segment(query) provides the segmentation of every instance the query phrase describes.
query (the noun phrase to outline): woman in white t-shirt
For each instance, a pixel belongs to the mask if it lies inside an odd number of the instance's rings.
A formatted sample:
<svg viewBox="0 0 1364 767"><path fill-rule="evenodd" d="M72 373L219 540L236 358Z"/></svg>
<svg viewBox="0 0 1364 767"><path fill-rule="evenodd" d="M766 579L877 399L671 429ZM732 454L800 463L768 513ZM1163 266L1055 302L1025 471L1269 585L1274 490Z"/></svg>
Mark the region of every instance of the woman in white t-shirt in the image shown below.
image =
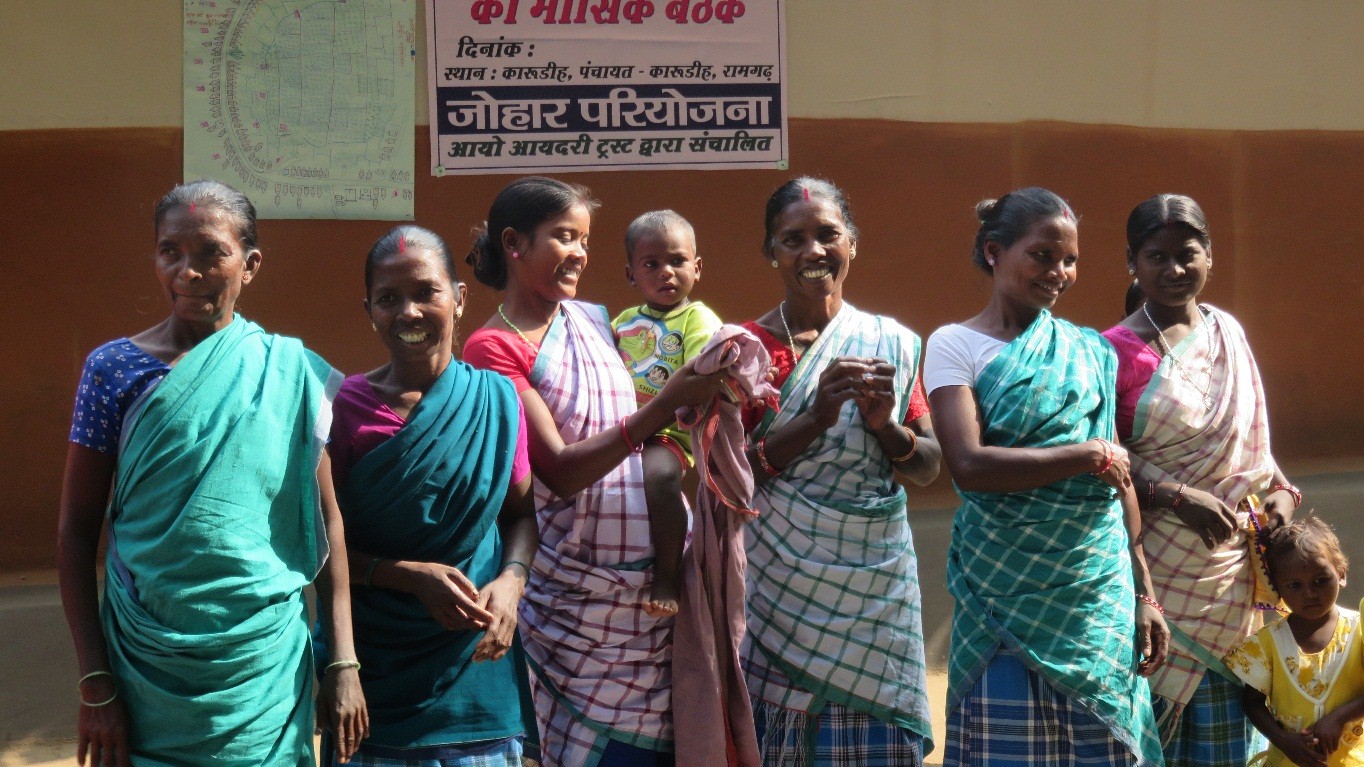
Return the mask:
<svg viewBox="0 0 1364 767"><path fill-rule="evenodd" d="M955 599L949 681L946 765L1067 764L1078 758L1113 765L1160 764L1161 753L1144 676L1162 663L1169 635L1155 603L1136 530L1140 523L1125 450L1113 443L1115 353L1097 333L1053 317L1049 310L1076 279L1078 240L1075 214L1064 200L1046 189L1028 188L980 204L974 258L994 282L990 300L976 317L939 329L928 341L924 372L934 425L963 504L955 515L948 564L948 586Z"/></svg>

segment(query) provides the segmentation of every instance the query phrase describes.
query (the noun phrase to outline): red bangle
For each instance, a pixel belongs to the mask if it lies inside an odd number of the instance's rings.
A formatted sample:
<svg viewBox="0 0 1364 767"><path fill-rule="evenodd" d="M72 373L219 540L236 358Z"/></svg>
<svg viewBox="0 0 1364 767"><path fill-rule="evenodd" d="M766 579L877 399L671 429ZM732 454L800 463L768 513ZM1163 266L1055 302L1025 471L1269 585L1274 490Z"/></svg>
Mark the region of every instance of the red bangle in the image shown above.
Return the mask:
<svg viewBox="0 0 1364 767"><path fill-rule="evenodd" d="M632 441L628 433L628 429L626 424L628 417L622 419L619 423L620 432L626 444L632 453L641 453L643 449L643 444L636 445Z"/></svg>
<svg viewBox="0 0 1364 767"><path fill-rule="evenodd" d="M1114 453L1107 440L1100 439L1101 445L1105 454L1105 462L1100 468L1091 473L1095 475L1101 475L1107 472L1113 465L1115 458Z"/></svg>
<svg viewBox="0 0 1364 767"><path fill-rule="evenodd" d="M1137 600L1150 606L1156 610L1159 614L1164 615L1166 610L1152 597L1146 594L1137 594Z"/></svg>
<svg viewBox="0 0 1364 767"><path fill-rule="evenodd" d="M761 468L771 477L778 476L781 472L772 465L768 459L765 450L765 438L758 440L755 446L755 454Z"/></svg>
<svg viewBox="0 0 1364 767"><path fill-rule="evenodd" d="M1174 498L1171 502L1169 508L1172 510L1178 508L1184 500L1184 494L1185 484L1181 483L1177 490Z"/></svg>
<svg viewBox="0 0 1364 767"><path fill-rule="evenodd" d="M1271 493L1281 490L1286 491L1293 496L1295 503L1295 509L1301 506L1302 502L1302 496L1301 492L1297 487L1284 483L1279 483L1272 486L1269 491Z"/></svg>

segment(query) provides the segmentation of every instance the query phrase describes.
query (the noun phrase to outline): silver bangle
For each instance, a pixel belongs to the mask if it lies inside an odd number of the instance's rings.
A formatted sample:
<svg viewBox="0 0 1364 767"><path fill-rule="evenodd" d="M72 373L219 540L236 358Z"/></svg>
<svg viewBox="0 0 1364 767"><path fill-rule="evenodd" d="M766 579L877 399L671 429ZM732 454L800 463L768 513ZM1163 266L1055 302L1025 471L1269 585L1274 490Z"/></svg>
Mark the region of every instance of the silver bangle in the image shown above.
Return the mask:
<svg viewBox="0 0 1364 767"><path fill-rule="evenodd" d="M360 662L355 660L343 660L330 663L324 668L324 675L335 668L348 669L354 669L358 672L361 667Z"/></svg>
<svg viewBox="0 0 1364 767"><path fill-rule="evenodd" d="M83 706L95 708L109 705L118 698L118 693L116 689L113 694L106 700L99 702L88 702L82 698L81 703Z"/></svg>

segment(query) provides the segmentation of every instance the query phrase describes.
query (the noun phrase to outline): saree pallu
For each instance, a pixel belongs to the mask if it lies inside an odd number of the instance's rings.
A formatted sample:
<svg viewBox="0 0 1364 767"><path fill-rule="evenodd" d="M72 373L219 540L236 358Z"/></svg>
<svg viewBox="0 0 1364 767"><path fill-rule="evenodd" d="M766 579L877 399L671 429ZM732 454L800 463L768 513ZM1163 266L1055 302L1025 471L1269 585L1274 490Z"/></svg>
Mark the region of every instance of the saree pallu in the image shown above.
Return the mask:
<svg viewBox="0 0 1364 767"><path fill-rule="evenodd" d="M1151 677L1152 692L1171 701L1178 709L1187 703L1209 667L1198 655L1219 659L1257 628L1258 618L1254 605L1255 568L1251 565L1247 510L1238 507L1250 494L1264 489L1272 482L1276 466L1270 452L1268 418L1263 386L1242 328L1231 315L1204 304L1204 322L1163 358L1137 404L1132 438L1127 444L1140 491L1147 481L1180 483L1208 492L1237 511L1240 527L1231 540L1212 550L1170 510L1152 510L1143 514L1144 543L1157 598L1165 609L1167 621L1178 630L1166 665ZM1207 652L1184 646L1191 639Z"/></svg>
<svg viewBox="0 0 1364 767"><path fill-rule="evenodd" d="M1018 494L957 491L963 501L955 516L948 560L948 588L957 602L953 617L948 706L954 710L1002 646L1007 648L1061 693L1097 717L1144 764L1163 763L1145 680L1136 675L1134 595L1128 540L1116 492L1094 476L1082 475ZM982 444L1003 447L1051 447L1076 444L1095 438L1113 439L1115 353L1096 332L1073 326L1043 311L1023 333L984 368L975 390L983 422Z"/></svg>
<svg viewBox="0 0 1364 767"><path fill-rule="evenodd" d="M852 401L841 408L838 421L793 462L758 489L754 504L760 515L746 527L749 620L744 650L750 691L756 699L791 711L797 722L810 729L828 701L923 736L926 751L932 749L917 563L906 512L905 491L894 482L891 464ZM822 371L838 356L881 357L896 365L894 420L904 420L922 348L919 337L890 319L867 314L846 303L800 360L780 391L781 411L769 410L751 437L759 439L812 407ZM771 665L797 687L773 684L761 668Z"/></svg>
<svg viewBox="0 0 1364 767"><path fill-rule="evenodd" d="M303 592L328 555L315 477L330 419L330 399L342 378L296 339L270 335L239 316L227 327L204 340L130 408L122 435L110 515L110 536L103 618L113 672L131 715L131 756L137 765L313 765L311 657Z"/></svg>
<svg viewBox="0 0 1364 767"><path fill-rule="evenodd" d="M518 400L512 384L504 377L454 359L416 406L399 432L360 459L337 492L351 546L381 558L437 562L457 568L480 588L495 578L500 570L502 543L496 523L511 479L518 427ZM534 745L534 716L521 705L526 673L519 647L496 661L471 662L481 631L449 631L436 621L416 596L387 589L358 586L352 589L355 643L371 722L371 734L362 745L406 749L498 739L526 733Z"/></svg>
<svg viewBox="0 0 1364 767"><path fill-rule="evenodd" d="M526 652L532 668L536 712L541 724L543 763L553 767L593 767L610 739L653 751L672 750L671 695L672 618L653 618L643 610L652 576L652 556L641 460L633 454L597 482L569 499L556 497L537 479L535 489L540 542L521 612ZM529 379L547 405L566 445L615 426L636 409L635 389L616 349L604 308L569 300L549 325Z"/></svg>

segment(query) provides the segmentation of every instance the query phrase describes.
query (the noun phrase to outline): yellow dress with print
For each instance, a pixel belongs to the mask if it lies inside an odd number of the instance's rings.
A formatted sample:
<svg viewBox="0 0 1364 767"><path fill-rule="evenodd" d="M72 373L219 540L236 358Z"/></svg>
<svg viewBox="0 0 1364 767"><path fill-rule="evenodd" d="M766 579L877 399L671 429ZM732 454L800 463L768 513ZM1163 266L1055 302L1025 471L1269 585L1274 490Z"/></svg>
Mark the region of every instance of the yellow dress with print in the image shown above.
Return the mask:
<svg viewBox="0 0 1364 767"><path fill-rule="evenodd" d="M1326 647L1319 653L1304 653L1298 646L1285 618L1279 618L1245 640L1227 655L1225 663L1243 682L1265 694L1269 711L1286 730L1299 731L1346 702L1364 693L1364 649L1361 645L1360 612L1338 608L1339 616L1334 634ZM1327 760L1330 767L1364 767L1364 722L1356 721L1344 727L1339 748ZM1267 764L1273 767L1292 767L1293 763L1271 744Z"/></svg>

